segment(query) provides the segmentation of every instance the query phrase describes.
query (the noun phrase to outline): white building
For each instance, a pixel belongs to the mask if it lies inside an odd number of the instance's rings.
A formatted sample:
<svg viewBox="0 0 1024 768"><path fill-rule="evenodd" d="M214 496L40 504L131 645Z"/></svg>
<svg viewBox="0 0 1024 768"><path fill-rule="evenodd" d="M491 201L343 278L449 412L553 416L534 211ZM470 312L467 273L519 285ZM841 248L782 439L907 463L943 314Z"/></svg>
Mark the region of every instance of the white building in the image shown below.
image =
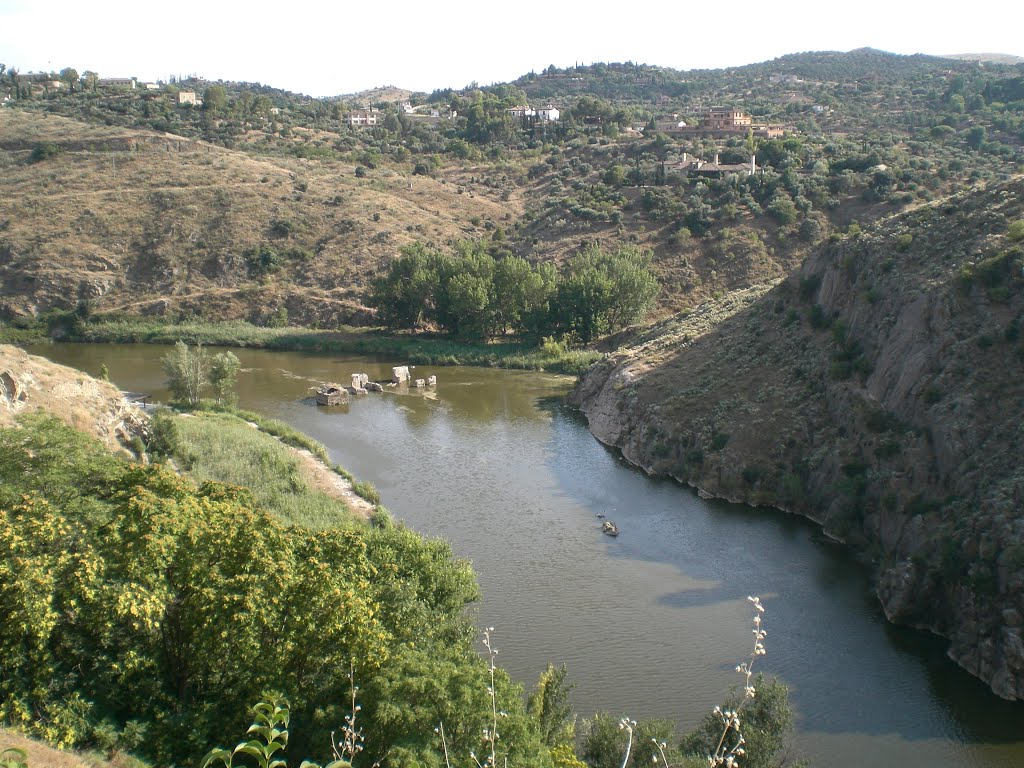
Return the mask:
<svg viewBox="0 0 1024 768"><path fill-rule="evenodd" d="M560 113L558 109L552 105L548 105L535 111L538 119L549 121L559 121Z"/></svg>
<svg viewBox="0 0 1024 768"><path fill-rule="evenodd" d="M538 120L551 121L559 121L560 111L552 105L547 106L536 110L526 105L518 105L506 110L507 114L513 117L522 118L533 118Z"/></svg>

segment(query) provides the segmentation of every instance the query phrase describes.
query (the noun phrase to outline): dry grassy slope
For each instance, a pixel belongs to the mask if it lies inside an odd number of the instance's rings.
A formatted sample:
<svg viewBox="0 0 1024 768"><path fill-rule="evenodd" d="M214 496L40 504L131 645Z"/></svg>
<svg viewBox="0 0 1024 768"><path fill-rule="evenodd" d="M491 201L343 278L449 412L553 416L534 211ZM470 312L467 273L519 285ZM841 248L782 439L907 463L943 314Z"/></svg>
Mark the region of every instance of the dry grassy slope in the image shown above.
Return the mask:
<svg viewBox="0 0 1024 768"><path fill-rule="evenodd" d="M21 316L90 299L100 309L162 314L168 312L260 320L285 305L293 322L326 324L358 319L366 312L360 301L369 275L404 245L415 240L446 241L485 233L469 222L507 224L520 214L516 197L503 201L483 188L472 194L443 178L412 177L382 168L356 179L353 165L330 161L254 156L172 136L89 125L64 118L2 110L0 122L0 311ZM247 249L266 244L282 251L299 246L314 255L309 261L291 257L281 271L261 278L250 274L243 255ZM39 163L29 163L30 147L49 140L66 150ZM275 235L270 224L276 220L289 222L293 230L286 236Z"/></svg>
<svg viewBox="0 0 1024 768"><path fill-rule="evenodd" d="M25 752L27 757L26 763L33 768L141 768L144 764L128 755L120 754L110 759L105 759L97 753L85 753L60 750L49 746L35 739L31 739L11 730L0 728L0 753L9 748L16 748Z"/></svg>
<svg viewBox="0 0 1024 768"><path fill-rule="evenodd" d="M574 396L596 436L651 473L671 475L713 496L783 508L810 516L878 563L878 596L892 621L930 628L951 639L950 656L1006 698L1024 698L1024 472L1019 458L1024 441L1024 255L1006 234L1010 223L1024 219L1024 181L1017 179L884 220L863 235L828 244L811 256L798 272L758 299L738 298L716 326L707 320L713 309L667 320L606 360L581 382Z"/></svg>
<svg viewBox="0 0 1024 768"><path fill-rule="evenodd" d="M385 85L355 93L342 95L338 98L360 105L370 105L382 102L398 103L409 100L414 92L394 85Z"/></svg>

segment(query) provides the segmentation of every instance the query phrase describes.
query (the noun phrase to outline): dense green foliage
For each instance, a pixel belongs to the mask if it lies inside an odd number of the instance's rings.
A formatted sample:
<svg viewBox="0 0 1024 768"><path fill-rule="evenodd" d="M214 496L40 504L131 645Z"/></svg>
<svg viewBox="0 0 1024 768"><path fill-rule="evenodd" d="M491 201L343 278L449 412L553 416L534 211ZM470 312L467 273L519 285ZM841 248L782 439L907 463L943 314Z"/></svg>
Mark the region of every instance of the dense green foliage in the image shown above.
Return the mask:
<svg viewBox="0 0 1024 768"><path fill-rule="evenodd" d="M742 729L746 752L742 762L743 768L770 768L777 764L779 755L784 750L786 737L793 730L793 714L788 703L788 688L778 680L759 674L755 679L756 696L748 700L742 711ZM723 728L721 718L710 712L694 732L684 737L680 749L686 755L704 755L712 753L722 739ZM721 708L728 709L735 708L743 698L735 693Z"/></svg>
<svg viewBox="0 0 1024 768"><path fill-rule="evenodd" d="M459 243L452 254L420 244L405 247L391 263L387 273L374 280L370 300L382 320L391 328L412 328L422 324L434 325L454 336L478 341L513 333L539 342L544 336L558 336L587 344L600 335L640 320L650 308L659 286L649 268L652 255L629 245L610 253L595 245L590 245L570 261L564 274L557 273L551 264L531 265L523 258L510 256L495 259L480 241Z"/></svg>
<svg viewBox="0 0 1024 768"><path fill-rule="evenodd" d="M0 431L0 717L62 745L118 741L161 764L192 762L226 735L244 731L248 705L269 688L288 694L302 730L292 735L292 753L322 758L330 753L330 731L341 723L353 664L364 714L374 726L365 753L395 765L437 765L434 728L443 719L450 745L464 755L478 746L487 706L487 668L473 649L473 631L460 612L478 594L470 566L454 560L447 545L396 527L317 531L285 526L255 506L249 491L215 483L196 485L158 466L138 466L110 456L96 443L54 421L33 416L21 428ZM497 705L510 714L503 731L511 765L546 765L549 759L523 709L519 692L499 670L496 680Z"/></svg>

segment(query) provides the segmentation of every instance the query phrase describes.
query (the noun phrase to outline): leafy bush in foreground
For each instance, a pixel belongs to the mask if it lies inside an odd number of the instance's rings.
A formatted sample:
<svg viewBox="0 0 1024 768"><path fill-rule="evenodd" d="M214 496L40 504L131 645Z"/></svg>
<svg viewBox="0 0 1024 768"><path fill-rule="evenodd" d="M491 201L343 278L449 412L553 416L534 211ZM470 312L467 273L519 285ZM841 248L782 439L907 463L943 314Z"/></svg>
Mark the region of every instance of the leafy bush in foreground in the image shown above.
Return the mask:
<svg viewBox="0 0 1024 768"><path fill-rule="evenodd" d="M329 734L342 720L351 664L362 683L361 704L376 726L366 755L388 756L391 765L433 765L436 722L451 723L450 744L465 753L477 746L486 711L487 667L473 649L473 631L460 612L478 594L470 565L454 560L447 543L426 539L400 527L319 532L284 526L254 506L247 490L213 483L197 486L159 466L138 466L107 455L97 444L57 422L33 416L19 428L0 431L0 718L64 747L98 742L103 733L141 733L139 752L160 764L193 762L224 734L245 730L248 704L270 689L285 692L306 729L289 747L298 754L316 755L330 745ZM524 713L518 689L498 670L495 687L500 708L508 712L513 765L545 765L547 760Z"/></svg>

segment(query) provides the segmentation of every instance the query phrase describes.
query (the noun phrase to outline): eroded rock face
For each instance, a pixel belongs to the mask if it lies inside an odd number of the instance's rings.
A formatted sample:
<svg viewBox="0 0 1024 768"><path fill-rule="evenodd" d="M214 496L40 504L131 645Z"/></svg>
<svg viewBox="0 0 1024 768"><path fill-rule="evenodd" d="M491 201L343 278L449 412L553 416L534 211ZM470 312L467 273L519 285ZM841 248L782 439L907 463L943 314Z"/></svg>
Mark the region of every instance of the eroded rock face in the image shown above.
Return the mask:
<svg viewBox="0 0 1024 768"><path fill-rule="evenodd" d="M896 622L929 629L950 639L949 656L1008 699L1024 699L1024 662L1021 639L1024 613L1024 465L1018 460L1024 439L1024 249L1008 235L1009 224L1024 218L1024 182L1017 180L887 220L872 231L825 245L807 260L799 272L760 297L732 298L732 306L710 307L659 324L629 347L609 355L582 379L573 395L595 436L650 473L675 477L707 495L798 512L819 521L829 534L877 557L877 593L888 618Z"/></svg>
<svg viewBox="0 0 1024 768"><path fill-rule="evenodd" d="M25 374L25 381L19 380L19 372L6 370L0 373L0 395L4 398L6 407L12 411L17 411L23 406L27 398L27 389L32 383L30 378Z"/></svg>
<svg viewBox="0 0 1024 768"><path fill-rule="evenodd" d="M98 438L112 449L124 449L136 436L145 437L148 419L142 412L127 403L119 390L111 383L95 379L77 370L61 366L12 346L0 345L0 426L13 425L20 414L35 411L44 411L63 420L71 426Z"/></svg>

